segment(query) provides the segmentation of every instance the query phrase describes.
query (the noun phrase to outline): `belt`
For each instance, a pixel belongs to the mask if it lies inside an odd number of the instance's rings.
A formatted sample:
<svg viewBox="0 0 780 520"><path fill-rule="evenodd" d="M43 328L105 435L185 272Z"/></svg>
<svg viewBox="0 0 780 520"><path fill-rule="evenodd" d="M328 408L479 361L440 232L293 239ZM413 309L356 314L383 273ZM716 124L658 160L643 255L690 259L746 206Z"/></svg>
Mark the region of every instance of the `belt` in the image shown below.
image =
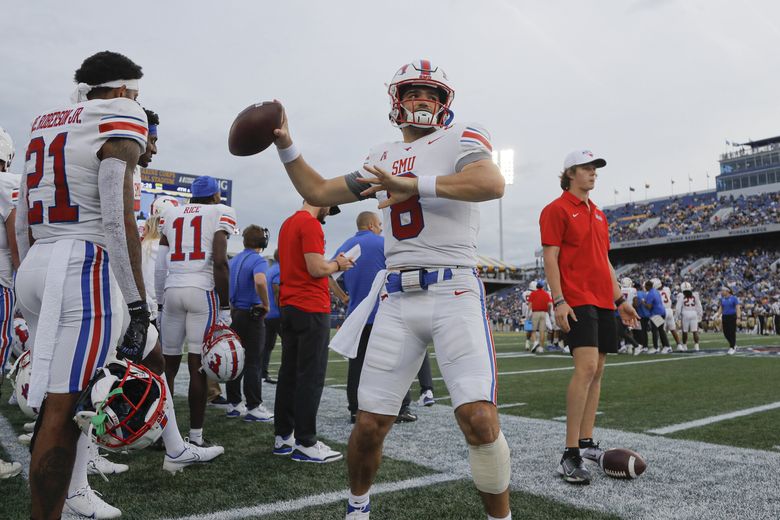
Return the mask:
<svg viewBox="0 0 780 520"><path fill-rule="evenodd" d="M444 268L429 271L421 268L421 269L408 270L390 273L387 277L385 287L388 293L403 292L411 292L423 290L427 290L429 286L439 282L452 279L453 273L451 268Z"/></svg>

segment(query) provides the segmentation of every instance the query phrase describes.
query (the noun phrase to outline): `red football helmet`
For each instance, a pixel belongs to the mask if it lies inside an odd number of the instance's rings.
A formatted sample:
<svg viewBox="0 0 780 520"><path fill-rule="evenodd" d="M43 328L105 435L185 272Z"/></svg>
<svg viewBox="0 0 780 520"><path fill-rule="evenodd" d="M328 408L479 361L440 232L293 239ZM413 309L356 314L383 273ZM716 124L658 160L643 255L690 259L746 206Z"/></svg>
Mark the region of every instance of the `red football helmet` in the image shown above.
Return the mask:
<svg viewBox="0 0 780 520"><path fill-rule="evenodd" d="M426 128L447 126L455 114L449 109L454 98L454 90L451 86L446 74L440 67L433 66L429 60L418 60L403 66L397 71L388 87L388 92L391 102L391 110L389 117L393 125L402 128L408 126ZM421 111L412 112L402 105L401 100L405 88L416 85L435 88L440 94L433 113Z"/></svg>
<svg viewBox="0 0 780 520"><path fill-rule="evenodd" d="M239 338L231 328L219 323L211 327L205 337L201 356L202 368L209 379L224 383L235 379L242 373L244 366L245 352Z"/></svg>
<svg viewBox="0 0 780 520"><path fill-rule="evenodd" d="M167 421L164 409L165 401L168 397L166 385L162 378L145 367L123 359L112 363L99 369L77 401L74 420L84 432L91 436L98 445L110 451L125 451L141 449L154 443L161 435Z"/></svg>

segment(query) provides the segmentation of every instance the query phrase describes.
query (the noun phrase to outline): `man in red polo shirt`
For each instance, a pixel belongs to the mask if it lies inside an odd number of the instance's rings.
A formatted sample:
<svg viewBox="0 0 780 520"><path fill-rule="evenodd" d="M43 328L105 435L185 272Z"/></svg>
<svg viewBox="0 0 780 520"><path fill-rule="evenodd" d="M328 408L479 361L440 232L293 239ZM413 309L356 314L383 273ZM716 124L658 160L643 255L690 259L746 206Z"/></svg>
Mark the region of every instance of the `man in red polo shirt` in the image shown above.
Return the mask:
<svg viewBox="0 0 780 520"><path fill-rule="evenodd" d="M326 216L339 213L339 207L317 207L304 202L303 207L284 222L279 234L280 296L282 359L277 382L274 415L275 442L273 453L277 455L291 455L292 460L319 463L331 462L344 458L341 453L333 450L316 438L316 417L324 384L327 363L330 326L330 299L328 283L329 275L338 271L345 271L353 266L353 262L342 254L330 261L325 259L323 224Z"/></svg>
<svg viewBox="0 0 780 520"><path fill-rule="evenodd" d="M539 332L538 340L534 344L531 350L532 353L540 352L541 354L544 350L547 318L552 303L552 299L548 292L544 290L544 282L540 280L536 284L536 288L529 296L529 301L532 313L532 322L533 330Z"/></svg>
<svg viewBox="0 0 780 520"><path fill-rule="evenodd" d="M596 157L588 150L576 150L567 155L560 181L563 194L544 208L540 216L540 226L546 276L552 292L556 322L568 336L568 341L574 361L574 371L567 393L567 422L566 447L558 469L564 480L571 483L588 484L591 478L590 472L583 465L582 457L597 462L603 452L593 440L593 430L599 401L601 379L607 352L616 353L617 341L614 314L616 306L623 323L634 325L638 317L630 302L623 299L614 270L608 258L609 236L606 216L589 198L589 193L594 187L597 175L596 169L606 166L606 160Z"/></svg>

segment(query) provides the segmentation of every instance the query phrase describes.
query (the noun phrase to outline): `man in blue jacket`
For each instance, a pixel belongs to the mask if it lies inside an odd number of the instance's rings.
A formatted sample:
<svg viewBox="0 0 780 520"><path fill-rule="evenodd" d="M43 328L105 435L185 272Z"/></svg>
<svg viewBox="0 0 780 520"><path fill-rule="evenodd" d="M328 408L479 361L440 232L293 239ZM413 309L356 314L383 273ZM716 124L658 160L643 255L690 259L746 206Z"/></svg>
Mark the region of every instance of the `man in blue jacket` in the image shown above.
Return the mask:
<svg viewBox="0 0 780 520"><path fill-rule="evenodd" d="M274 251L274 263L268 269L266 274L267 282L269 305L269 310L265 317L265 329L266 327L261 376L266 383L272 384L276 384L277 380L269 375L269 366L271 353L275 346L277 338L281 331L281 317L278 304L279 294L280 274L278 249Z"/></svg>
<svg viewBox="0 0 780 520"><path fill-rule="evenodd" d="M658 350L658 337L660 337L663 348L660 353L671 353L671 348L664 328L666 311L660 294L658 290L662 284L659 279L654 279L645 283L646 294L645 301L645 307L649 312L649 322L653 336L653 348L648 350L647 354L655 354Z"/></svg>

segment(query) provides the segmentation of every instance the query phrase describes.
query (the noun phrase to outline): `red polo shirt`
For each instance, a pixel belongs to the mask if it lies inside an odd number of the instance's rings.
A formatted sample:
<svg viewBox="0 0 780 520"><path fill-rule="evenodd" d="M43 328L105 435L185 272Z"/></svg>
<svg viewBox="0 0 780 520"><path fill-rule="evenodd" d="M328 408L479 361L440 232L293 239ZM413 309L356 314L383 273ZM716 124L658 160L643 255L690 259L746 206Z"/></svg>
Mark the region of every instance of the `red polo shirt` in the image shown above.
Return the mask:
<svg viewBox="0 0 780 520"><path fill-rule="evenodd" d="M529 303L531 304L531 308L533 312L547 312L549 308L549 304L553 302L551 296L543 289L535 289L529 296Z"/></svg>
<svg viewBox="0 0 780 520"><path fill-rule="evenodd" d="M320 222L308 212L302 210L295 213L284 222L279 233L280 296L280 306L290 305L305 312L318 313L330 313L330 300L328 284L328 277L314 278L307 271L304 253L315 253L324 254L324 234Z"/></svg>
<svg viewBox="0 0 780 520"><path fill-rule="evenodd" d="M558 260L563 296L570 306L592 305L606 309L614 309L613 284L608 258L609 244L609 231L606 217L592 200L587 204L565 190L562 195L544 208L540 216L541 241L543 246L556 246L560 248Z"/></svg>

